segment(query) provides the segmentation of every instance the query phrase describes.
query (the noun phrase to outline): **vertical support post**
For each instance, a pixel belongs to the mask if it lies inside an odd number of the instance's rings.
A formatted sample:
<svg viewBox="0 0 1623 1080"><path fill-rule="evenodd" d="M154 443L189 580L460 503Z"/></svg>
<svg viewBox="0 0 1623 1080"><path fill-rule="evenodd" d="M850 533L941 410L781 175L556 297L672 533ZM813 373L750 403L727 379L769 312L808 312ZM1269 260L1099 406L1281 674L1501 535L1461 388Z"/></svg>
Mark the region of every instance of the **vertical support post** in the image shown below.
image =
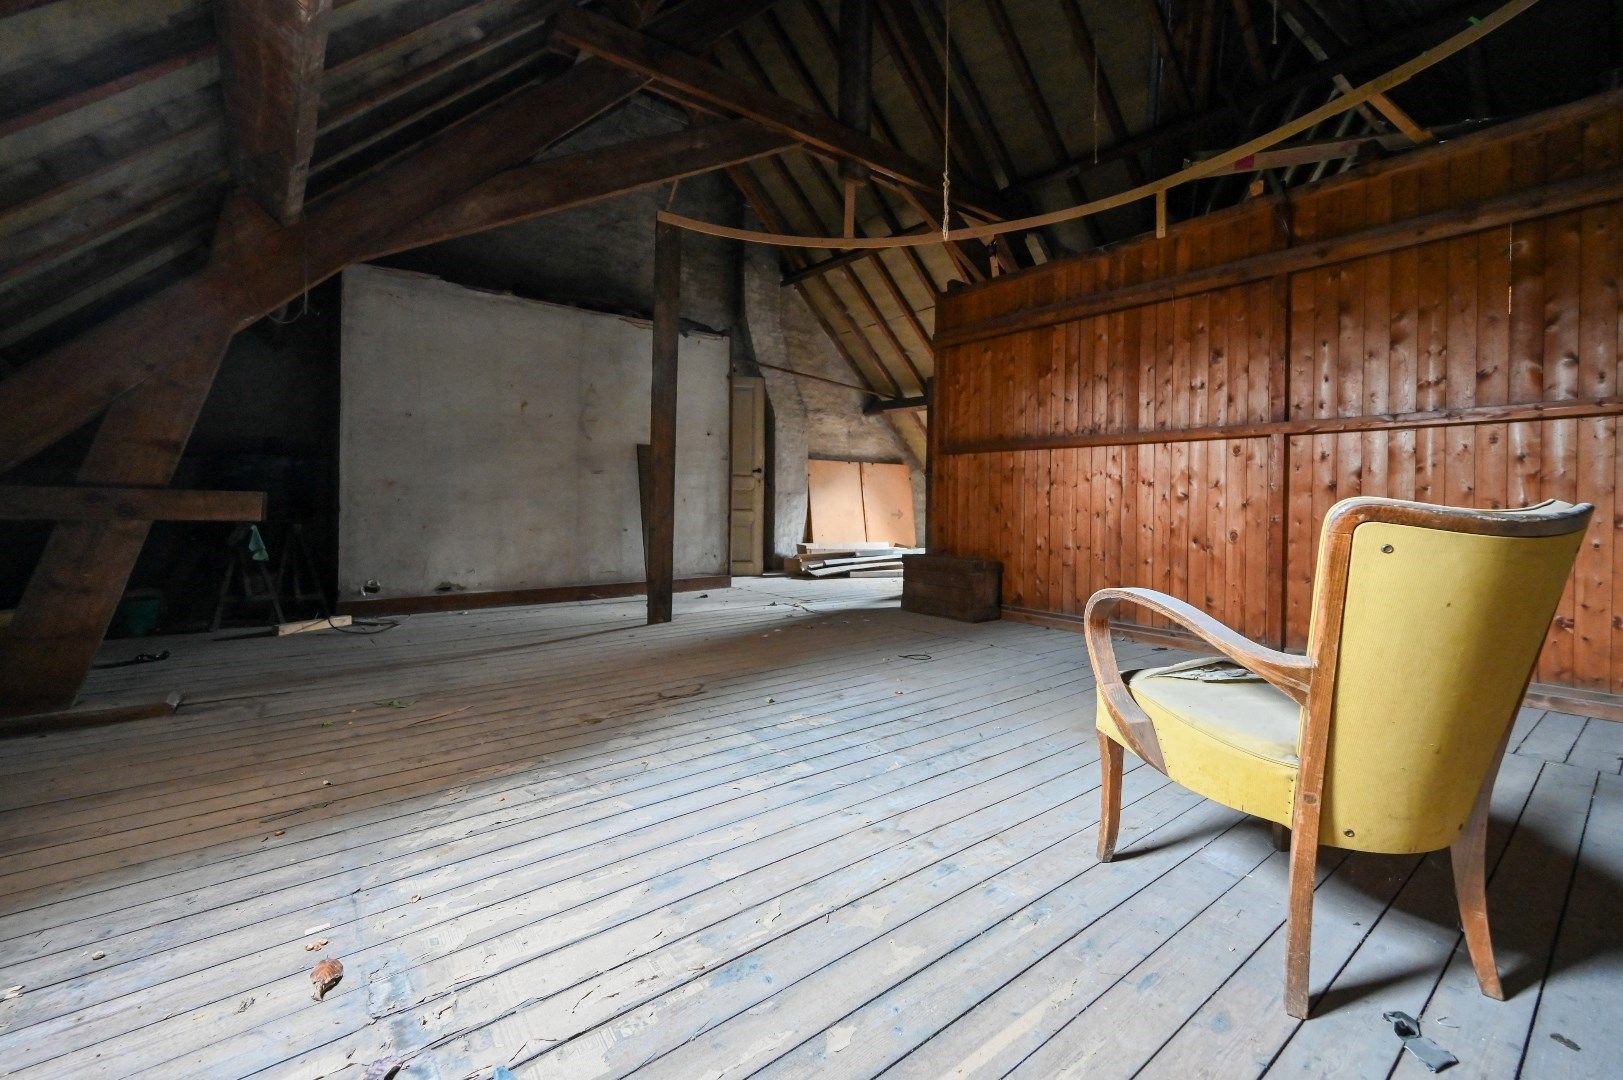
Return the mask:
<svg viewBox="0 0 1623 1080"><path fill-rule="evenodd" d="M646 559L648 624L671 622L674 568L675 467L680 288L680 229L661 223L656 225L655 245L650 432L647 477Z"/></svg>
<svg viewBox="0 0 1623 1080"><path fill-rule="evenodd" d="M938 471L941 460L940 444L942 435L940 417L935 407L938 382L942 372L942 351L936 349L936 373L924 382L924 396L926 404L925 511L925 546L928 554L942 554L940 514L938 510Z"/></svg>
<svg viewBox="0 0 1623 1080"><path fill-rule="evenodd" d="M92 665L149 532L150 521L57 522L21 598L10 626L0 632L0 716L62 710L72 705ZM118 399L103 418L76 479L84 485L165 486L170 483L240 318L225 297L207 296L172 365ZM222 232L231 216L222 216Z"/></svg>

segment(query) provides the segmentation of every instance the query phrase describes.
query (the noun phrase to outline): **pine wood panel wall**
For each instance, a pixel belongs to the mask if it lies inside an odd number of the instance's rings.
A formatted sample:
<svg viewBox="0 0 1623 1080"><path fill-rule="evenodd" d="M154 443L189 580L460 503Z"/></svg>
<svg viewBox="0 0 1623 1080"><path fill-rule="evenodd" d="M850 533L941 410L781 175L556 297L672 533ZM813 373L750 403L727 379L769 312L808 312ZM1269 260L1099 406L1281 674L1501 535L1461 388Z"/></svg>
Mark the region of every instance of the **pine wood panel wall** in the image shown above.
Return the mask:
<svg viewBox="0 0 1623 1080"><path fill-rule="evenodd" d="M1549 684L1623 693L1623 508L1619 508L1619 271L1623 256L1623 95L1614 93L1294 192L1289 202L1258 200L1096 256L1058 262L948 295L942 307L932 419L931 548L1003 561L1005 606L1061 619L1079 616L1089 594L1106 585L1148 585L1187 599L1255 638L1299 648L1305 641L1319 523L1338 498L1371 494L1498 508L1553 497L1594 502L1598 509L1535 678Z"/></svg>

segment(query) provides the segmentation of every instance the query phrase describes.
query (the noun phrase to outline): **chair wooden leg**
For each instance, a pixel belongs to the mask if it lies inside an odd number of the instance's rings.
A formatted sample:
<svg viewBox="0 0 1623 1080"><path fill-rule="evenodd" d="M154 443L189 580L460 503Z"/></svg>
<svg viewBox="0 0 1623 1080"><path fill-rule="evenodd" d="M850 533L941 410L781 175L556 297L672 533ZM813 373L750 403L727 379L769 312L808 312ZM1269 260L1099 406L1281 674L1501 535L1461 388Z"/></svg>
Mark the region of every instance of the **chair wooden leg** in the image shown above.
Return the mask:
<svg viewBox="0 0 1623 1080"><path fill-rule="evenodd" d="M1309 989L1312 916L1317 854L1317 814L1313 814L1312 828L1305 827L1307 823L1299 820L1292 830L1289 862L1285 1007L1288 1014L1299 1019L1307 1019L1309 1014Z"/></svg>
<svg viewBox="0 0 1623 1080"><path fill-rule="evenodd" d="M1493 952L1487 908L1485 882L1486 800L1482 799L1480 813L1474 812L1461 835L1451 847L1450 853L1460 920L1479 986L1485 995L1496 1000L1505 1000Z"/></svg>
<svg viewBox="0 0 1623 1080"><path fill-rule="evenodd" d="M1109 862L1113 858L1119 827L1121 803L1121 786L1123 770L1123 748L1102 732L1097 732L1101 770L1101 811L1098 838L1097 855L1100 862Z"/></svg>

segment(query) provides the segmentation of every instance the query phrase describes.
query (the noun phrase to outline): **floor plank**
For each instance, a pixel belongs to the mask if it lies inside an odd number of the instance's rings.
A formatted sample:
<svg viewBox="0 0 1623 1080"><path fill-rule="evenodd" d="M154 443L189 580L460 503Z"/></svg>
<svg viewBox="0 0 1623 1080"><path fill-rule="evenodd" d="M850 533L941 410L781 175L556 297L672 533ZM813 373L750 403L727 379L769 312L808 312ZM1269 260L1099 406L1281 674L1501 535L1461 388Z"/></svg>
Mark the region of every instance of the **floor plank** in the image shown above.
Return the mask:
<svg viewBox="0 0 1623 1080"><path fill-rule="evenodd" d="M370 1061L398 1054L410 1079L483 1077L505 1063L519 1076L777 1077L1414 1075L1379 1011L1406 1007L1462 1059L1461 1076L1602 1076L1623 1071L1617 1012L1623 727L1530 708L1519 713L1493 806L1490 901L1511 1001L1482 999L1460 946L1446 858L1375 858L1327 851L1321 861L1312 967L1320 1017L1301 1025L1281 1010L1284 862L1260 824L1198 798L1141 765L1127 772L1121 858L1103 866L1092 857L1099 798L1091 673L1078 635L1011 622L967 625L900 612L895 582L761 579L678 599L674 623L648 628L638 599L408 617L377 633L110 642L103 660L167 647L167 662L96 670L87 690L97 704L179 687L186 700L176 717L9 742L0 758L0 987L23 988L0 1002L0 1076L359 1077ZM322 1001L312 1001L307 971L324 954L344 960L345 977ZM1122 641L1122 657L1147 665L1182 659L1175 650Z"/></svg>

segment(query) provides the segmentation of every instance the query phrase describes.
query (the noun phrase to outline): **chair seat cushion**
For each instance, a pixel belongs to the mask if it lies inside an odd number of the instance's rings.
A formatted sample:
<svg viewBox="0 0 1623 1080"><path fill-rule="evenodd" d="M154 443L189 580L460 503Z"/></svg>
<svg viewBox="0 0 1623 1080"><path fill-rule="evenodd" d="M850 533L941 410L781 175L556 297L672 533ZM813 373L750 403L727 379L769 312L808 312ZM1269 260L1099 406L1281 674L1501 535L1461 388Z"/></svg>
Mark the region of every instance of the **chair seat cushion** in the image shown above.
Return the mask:
<svg viewBox="0 0 1623 1080"><path fill-rule="evenodd" d="M1127 689L1153 723L1167 775L1179 784L1234 809L1285 825L1290 822L1295 781L1299 765L1297 750L1301 709L1291 698L1258 678L1226 678L1218 668L1228 661L1204 659L1133 673L1127 678ZM1129 744L1117 729L1101 700L1097 705L1097 724L1102 732L1124 746Z"/></svg>
<svg viewBox="0 0 1623 1080"><path fill-rule="evenodd" d="M1299 705L1280 690L1226 661L1203 658L1175 665L1139 671L1128 682L1129 690L1142 707L1156 706L1158 712L1193 727L1235 749L1274 762L1298 766ZM1229 671L1240 671L1243 678L1210 678L1201 676L1224 675Z"/></svg>

